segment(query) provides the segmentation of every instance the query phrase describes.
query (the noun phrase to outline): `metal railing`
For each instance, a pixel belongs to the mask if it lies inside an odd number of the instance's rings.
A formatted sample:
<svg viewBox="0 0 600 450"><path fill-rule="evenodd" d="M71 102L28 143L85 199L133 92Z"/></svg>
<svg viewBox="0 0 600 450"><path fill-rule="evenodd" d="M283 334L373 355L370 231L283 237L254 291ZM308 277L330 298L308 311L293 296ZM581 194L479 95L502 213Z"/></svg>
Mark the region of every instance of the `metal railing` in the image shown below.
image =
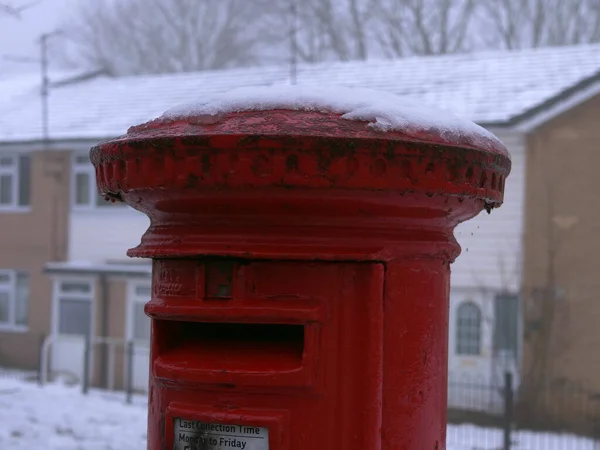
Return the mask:
<svg viewBox="0 0 600 450"><path fill-rule="evenodd" d="M115 379L117 375L116 362L121 351L124 355L124 372L123 389L126 394L126 402L131 403L135 391L134 380L135 367L134 360L137 351L142 351L147 354L149 348L136 346L135 341L109 337L67 336L54 334L46 337L42 344L40 352L39 375L39 382L42 386L49 382L51 351L60 341L72 342L74 338L79 338L83 344L81 374L69 372L70 377L81 384L82 394L88 394L90 387L93 370L95 351L101 346L106 347L106 354L105 367L101 368L106 378L105 389L114 390L116 385Z"/></svg>
<svg viewBox="0 0 600 450"><path fill-rule="evenodd" d="M566 383L560 384L538 380L534 384L522 383L517 390L514 386L512 374L506 373L503 386L481 383L449 383L449 395L453 396L448 408L448 445L471 450L600 450L600 404L597 394L581 386Z"/></svg>

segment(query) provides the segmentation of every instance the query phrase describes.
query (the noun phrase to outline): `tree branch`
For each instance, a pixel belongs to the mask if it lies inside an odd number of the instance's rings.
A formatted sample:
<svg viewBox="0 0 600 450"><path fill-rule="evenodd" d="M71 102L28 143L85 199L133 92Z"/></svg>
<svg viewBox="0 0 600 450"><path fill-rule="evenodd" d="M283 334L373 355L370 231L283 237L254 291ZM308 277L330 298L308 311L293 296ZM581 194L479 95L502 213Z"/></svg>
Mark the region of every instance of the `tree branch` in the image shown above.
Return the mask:
<svg viewBox="0 0 600 450"><path fill-rule="evenodd" d="M72 37L68 49L63 49L62 57L79 66L99 67L114 75L125 75L149 73L165 73L198 71L250 65L258 62L258 53L262 36L256 30L263 0L204 0L200 2L193 0L131 0L115 2L99 2L95 0L86 0L65 20L64 28L66 33Z"/></svg>
<svg viewBox="0 0 600 450"><path fill-rule="evenodd" d="M40 3L43 0L37 0L39 1L34 1L16 6L11 3L4 2L0 2L0 15L5 15L10 16L17 19L21 19L21 13L26 10Z"/></svg>

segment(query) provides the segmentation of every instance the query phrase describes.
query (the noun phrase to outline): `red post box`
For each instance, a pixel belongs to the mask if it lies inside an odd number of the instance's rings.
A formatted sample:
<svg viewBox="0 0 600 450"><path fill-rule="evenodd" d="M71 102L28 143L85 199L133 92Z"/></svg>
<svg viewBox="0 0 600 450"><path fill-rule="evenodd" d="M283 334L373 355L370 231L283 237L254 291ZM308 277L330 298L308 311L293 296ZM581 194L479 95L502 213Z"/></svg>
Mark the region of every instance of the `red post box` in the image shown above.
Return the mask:
<svg viewBox="0 0 600 450"><path fill-rule="evenodd" d="M152 297L145 310L152 319L148 449L277 450L441 450L445 448L447 377L447 337L450 264L461 251L452 233L458 223L502 204L505 179L510 170L510 155L495 137L473 124L408 105L395 96L370 98L363 90L333 90L288 89L256 89L230 93L198 107L173 111L155 121L131 128L126 135L91 149L99 189L108 199L123 201L148 215L152 223L130 256L153 258Z"/></svg>

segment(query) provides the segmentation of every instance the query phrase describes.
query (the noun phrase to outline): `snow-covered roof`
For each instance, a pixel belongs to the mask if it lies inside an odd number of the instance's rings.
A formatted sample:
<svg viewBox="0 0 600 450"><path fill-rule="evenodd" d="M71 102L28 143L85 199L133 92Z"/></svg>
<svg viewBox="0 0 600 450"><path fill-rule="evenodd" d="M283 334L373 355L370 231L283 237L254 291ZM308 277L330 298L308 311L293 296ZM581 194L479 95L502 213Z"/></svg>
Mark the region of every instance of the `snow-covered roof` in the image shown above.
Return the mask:
<svg viewBox="0 0 600 450"><path fill-rule="evenodd" d="M600 78L600 44L517 51L501 51L431 57L326 63L299 66L297 84L307 86L340 85L363 87L388 91L403 97L408 101L435 106L484 125L509 123L595 78ZM165 110L194 98L203 98L242 86L290 85L288 66L277 66L169 75L133 76L120 78L98 77L53 87L50 96L50 133L53 140L89 139L98 140L122 135L131 126L156 118ZM41 121L38 81L20 79L0 80L0 142L36 141L41 137Z"/></svg>

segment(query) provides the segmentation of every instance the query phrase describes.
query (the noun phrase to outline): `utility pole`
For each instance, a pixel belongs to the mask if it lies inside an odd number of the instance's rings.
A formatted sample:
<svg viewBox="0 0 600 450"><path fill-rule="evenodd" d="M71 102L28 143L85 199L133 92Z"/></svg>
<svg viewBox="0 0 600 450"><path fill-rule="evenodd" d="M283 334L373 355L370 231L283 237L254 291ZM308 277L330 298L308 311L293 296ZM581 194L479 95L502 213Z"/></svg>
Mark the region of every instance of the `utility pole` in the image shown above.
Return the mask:
<svg viewBox="0 0 600 450"><path fill-rule="evenodd" d="M60 186L62 175L60 169L54 171L53 160L50 150L49 103L50 86L49 73L48 48L48 42L51 37L61 34L60 29L55 31L44 33L40 36L40 54L41 86L40 90L41 104L42 136L42 146L44 157L45 173L53 177ZM57 191L53 196L52 221L51 228L52 256L54 260L59 260L61 256L60 248L59 227L59 195Z"/></svg>
<svg viewBox="0 0 600 450"><path fill-rule="evenodd" d="M298 13L297 8L297 0L290 0L290 67L290 81L293 86L297 84L297 18Z"/></svg>
<svg viewBox="0 0 600 450"><path fill-rule="evenodd" d="M45 151L49 150L50 145L49 126L49 80L48 69L49 65L48 60L48 42L49 38L60 33L60 29L52 32L42 34L40 38L41 87L41 108L42 130L42 138L43 150Z"/></svg>
<svg viewBox="0 0 600 450"><path fill-rule="evenodd" d="M41 74L41 85L40 90L41 110L42 140L43 150L48 150L50 145L49 126L49 90L50 86L49 75L48 42L50 38L61 33L60 29L40 35L39 39L40 47L40 59L20 56L5 55L2 59L23 63L29 63L40 64Z"/></svg>
<svg viewBox="0 0 600 450"><path fill-rule="evenodd" d="M50 144L49 131L49 88L48 65L48 42L49 34L46 33L41 35L40 39L41 69L41 105L42 127L42 136L43 150L48 152Z"/></svg>
<svg viewBox="0 0 600 450"><path fill-rule="evenodd" d="M11 60L19 62L40 64L41 80L40 91L42 142L44 174L53 177L59 185L62 181L62 176L61 171L53 168L53 159L50 151L49 110L49 93L50 89L48 47L48 42L51 37L61 34L61 30L57 30L40 35L39 39L40 49L40 58L18 57L4 56L4 59ZM50 227L51 239L51 256L52 260L59 260L61 256L59 245L59 194L57 190L53 195L52 204L52 215Z"/></svg>

